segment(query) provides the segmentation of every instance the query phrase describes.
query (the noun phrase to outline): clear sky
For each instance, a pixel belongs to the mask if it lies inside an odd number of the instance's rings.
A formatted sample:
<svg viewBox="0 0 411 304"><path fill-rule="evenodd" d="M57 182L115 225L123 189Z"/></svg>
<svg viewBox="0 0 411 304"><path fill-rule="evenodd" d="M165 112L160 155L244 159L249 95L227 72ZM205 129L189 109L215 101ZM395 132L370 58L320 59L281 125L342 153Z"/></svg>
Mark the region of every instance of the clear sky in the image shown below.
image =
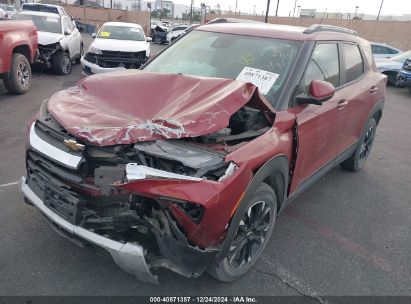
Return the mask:
<svg viewBox="0 0 411 304"><path fill-rule="evenodd" d="M377 15L382 0L297 0L297 6L308 9L317 9L317 11L323 11L327 8L327 12L332 12L351 13L356 11L355 7L359 5L358 12L359 14L364 13L366 14ZM266 8L267 0L195 0L195 6L199 8L201 1L213 8L218 4L220 4L222 10L226 10L230 9L234 11L236 5L236 1L238 2L237 9L243 12L249 13L254 11L254 5L256 13L261 15ZM411 0L384 0L381 15L396 15L411 14ZM293 13L295 0L279 0L279 16L288 16L289 12ZM277 3L277 0L271 0L270 11L270 15L274 15ZM174 0L175 3L190 5L191 0Z"/></svg>

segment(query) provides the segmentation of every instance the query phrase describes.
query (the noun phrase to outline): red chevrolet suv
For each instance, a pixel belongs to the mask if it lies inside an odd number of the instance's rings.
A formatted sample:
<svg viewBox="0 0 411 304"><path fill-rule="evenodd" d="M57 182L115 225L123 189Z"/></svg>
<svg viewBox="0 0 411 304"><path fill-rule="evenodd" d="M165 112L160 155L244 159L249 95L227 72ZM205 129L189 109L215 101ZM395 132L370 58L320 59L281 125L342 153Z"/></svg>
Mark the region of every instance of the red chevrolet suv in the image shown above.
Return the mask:
<svg viewBox="0 0 411 304"><path fill-rule="evenodd" d="M364 165L372 147L377 125L381 118L385 96L386 77L377 71L369 43L348 29L319 25L305 28L254 23L236 23L227 21L198 27L168 47L140 70L131 70L89 77L80 81L77 86L56 93L44 102L35 120L29 123L26 158L27 176L22 178L21 188L26 202L37 207L55 229L76 243L108 253L121 268L143 280L157 283L156 268L166 268L187 277L197 277L207 270L220 281L233 281L248 271L258 259L270 239L277 216L293 198L300 194L333 167L339 164L350 171L357 171Z"/></svg>

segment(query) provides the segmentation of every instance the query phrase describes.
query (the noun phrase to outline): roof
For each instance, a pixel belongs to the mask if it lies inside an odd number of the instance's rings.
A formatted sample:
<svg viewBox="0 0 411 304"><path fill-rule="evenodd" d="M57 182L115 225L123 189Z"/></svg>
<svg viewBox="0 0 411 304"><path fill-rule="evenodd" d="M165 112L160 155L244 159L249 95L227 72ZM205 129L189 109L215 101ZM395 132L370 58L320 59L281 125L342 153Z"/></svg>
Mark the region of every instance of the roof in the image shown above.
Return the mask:
<svg viewBox="0 0 411 304"><path fill-rule="evenodd" d="M103 24L103 26L107 25L112 26L121 26L132 27L142 29L141 25L134 23L118 22L107 22Z"/></svg>
<svg viewBox="0 0 411 304"><path fill-rule="evenodd" d="M309 33L303 33L308 29L304 27L272 24L260 22L251 22L234 22L233 23L227 22L222 23L206 24L199 27L196 30L202 31L217 32L252 36L303 41L310 40L331 40L354 41L360 42L365 40L351 34L327 30L316 31Z"/></svg>
<svg viewBox="0 0 411 304"><path fill-rule="evenodd" d="M48 17L57 19L61 17L61 16L55 13L43 12L34 11L26 10L28 11L24 10L17 13L19 15L24 15L39 16Z"/></svg>

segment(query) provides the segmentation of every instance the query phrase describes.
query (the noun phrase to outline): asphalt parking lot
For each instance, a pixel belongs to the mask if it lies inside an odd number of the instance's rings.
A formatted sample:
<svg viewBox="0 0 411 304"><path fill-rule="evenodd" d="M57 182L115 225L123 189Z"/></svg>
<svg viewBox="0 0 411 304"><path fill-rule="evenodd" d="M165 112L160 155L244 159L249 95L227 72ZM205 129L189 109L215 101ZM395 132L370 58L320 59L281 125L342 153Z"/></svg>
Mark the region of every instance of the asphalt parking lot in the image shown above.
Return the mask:
<svg viewBox="0 0 411 304"><path fill-rule="evenodd" d="M113 262L105 260L92 252L78 247L55 233L37 210L23 203L17 184L18 179L25 174L24 159L26 122L36 113L41 102L55 92L74 85L82 77L80 65L76 65L68 77L56 76L46 72L35 72L31 90L24 96L9 96L0 82L0 277L0 295L250 295L303 295L321 302L325 295L411 295L411 159L408 154L411 149L410 130L411 96L406 89L388 87L386 104L382 120L379 126L373 151L364 169L358 174L347 172L337 167L297 199L279 216L273 236L262 257L250 273L234 283L226 284L218 282L207 274L195 279L188 279L167 271L160 271L160 286L140 282L117 268ZM153 45L152 52L158 52L161 47Z"/></svg>

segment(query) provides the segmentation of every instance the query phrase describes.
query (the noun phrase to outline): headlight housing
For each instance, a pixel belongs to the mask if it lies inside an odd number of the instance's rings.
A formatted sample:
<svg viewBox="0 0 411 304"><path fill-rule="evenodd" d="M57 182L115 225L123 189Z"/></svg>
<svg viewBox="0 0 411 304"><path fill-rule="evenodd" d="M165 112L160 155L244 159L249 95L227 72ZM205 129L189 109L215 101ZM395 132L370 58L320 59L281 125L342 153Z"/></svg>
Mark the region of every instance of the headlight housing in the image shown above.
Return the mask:
<svg viewBox="0 0 411 304"><path fill-rule="evenodd" d="M99 49L95 47L91 46L89 48L89 52L91 53L98 54L102 54L102 51Z"/></svg>

